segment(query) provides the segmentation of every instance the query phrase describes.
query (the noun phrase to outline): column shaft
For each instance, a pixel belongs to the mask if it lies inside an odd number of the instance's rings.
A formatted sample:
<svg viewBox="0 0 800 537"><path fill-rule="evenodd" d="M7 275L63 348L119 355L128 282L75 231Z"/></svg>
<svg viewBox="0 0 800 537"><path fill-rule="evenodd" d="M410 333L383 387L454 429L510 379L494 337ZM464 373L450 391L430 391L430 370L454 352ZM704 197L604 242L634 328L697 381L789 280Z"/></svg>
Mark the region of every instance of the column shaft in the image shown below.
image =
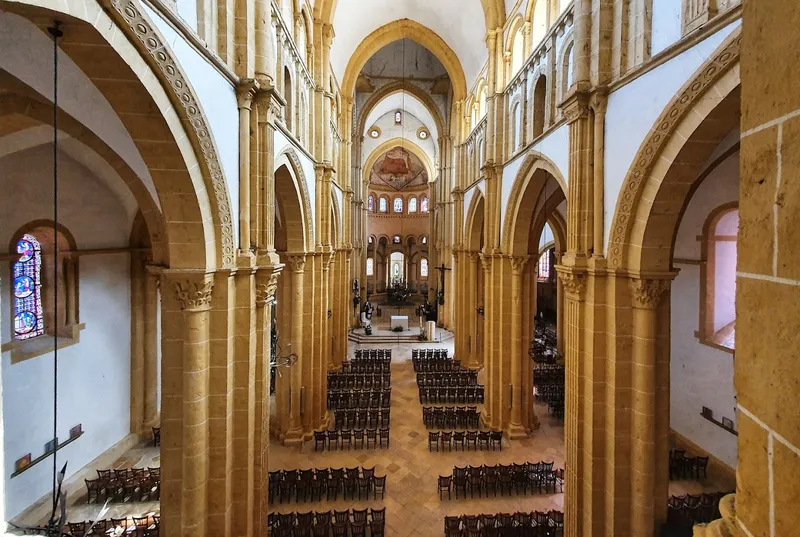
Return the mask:
<svg viewBox="0 0 800 537"><path fill-rule="evenodd" d="M144 396L144 410L143 421L145 433L158 424L158 408L157 404L158 384L158 352L157 329L158 307L158 276L147 272L144 276L144 329L143 340L144 360L143 364Z"/></svg>

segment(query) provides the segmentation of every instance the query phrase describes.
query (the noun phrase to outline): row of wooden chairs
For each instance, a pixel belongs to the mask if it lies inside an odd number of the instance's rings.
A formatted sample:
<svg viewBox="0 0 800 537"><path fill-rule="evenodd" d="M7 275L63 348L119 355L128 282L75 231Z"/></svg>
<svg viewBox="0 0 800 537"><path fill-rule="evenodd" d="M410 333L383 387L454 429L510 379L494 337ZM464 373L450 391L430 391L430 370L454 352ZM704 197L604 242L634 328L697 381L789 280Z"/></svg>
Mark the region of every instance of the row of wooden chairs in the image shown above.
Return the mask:
<svg viewBox="0 0 800 537"><path fill-rule="evenodd" d="M334 430L341 430L349 428L354 429L376 428L380 426L387 427L390 425L390 408L370 408L366 409L338 409L334 410Z"/></svg>
<svg viewBox="0 0 800 537"><path fill-rule="evenodd" d="M461 371L461 361L450 358L412 358L413 367L415 372L440 372Z"/></svg>
<svg viewBox="0 0 800 537"><path fill-rule="evenodd" d="M423 421L424 425L429 429L433 428L448 429L478 429L480 426L480 413L475 405L466 407L422 407Z"/></svg>
<svg viewBox="0 0 800 537"><path fill-rule="evenodd" d="M419 400L421 404L483 404L485 389L483 384L471 387L451 387L447 388L443 387L435 388L419 388Z"/></svg>
<svg viewBox="0 0 800 537"><path fill-rule="evenodd" d="M684 479L686 478L699 480L702 477L707 477L707 469L709 460L709 456L686 456L686 451L674 449L670 451L669 468L669 473L670 479Z"/></svg>
<svg viewBox="0 0 800 537"><path fill-rule="evenodd" d="M428 437L429 451L437 450L435 451L444 451L445 447L449 451L454 449L457 451L460 444L462 452L470 448L470 444L476 450L493 450L496 448L502 450L503 431L479 431L445 431L429 432Z"/></svg>
<svg viewBox="0 0 800 537"><path fill-rule="evenodd" d="M67 524L65 535L77 537L107 537L110 531L122 531L123 535L131 537L159 537L159 532L160 516L154 514L141 517L123 518L118 519L112 518L95 521L91 521L71 522Z"/></svg>
<svg viewBox="0 0 800 537"><path fill-rule="evenodd" d="M348 409L371 408L389 408L391 403L391 388L377 390L329 390L327 394L327 409Z"/></svg>
<svg viewBox="0 0 800 537"><path fill-rule="evenodd" d="M341 371L343 373L372 374L382 374L389 373L391 369L390 364L392 359L388 358L377 358L373 359L359 359L354 361L348 360L343 360Z"/></svg>
<svg viewBox="0 0 800 537"><path fill-rule="evenodd" d="M302 470L280 470L269 473L268 490L269 503L286 503L291 502L322 501L323 495L329 501L336 501L341 493L346 501L349 495L352 500L357 493L359 499L369 499L370 493L375 500L380 495L383 500L386 484L386 476L375 476L375 467L369 468L333 468Z"/></svg>
<svg viewBox="0 0 800 537"><path fill-rule="evenodd" d="M160 467L151 468L136 468L97 470L98 477L94 479L84 479L87 489L87 503L102 503L106 501L113 503L120 503L150 501L156 501L160 499Z"/></svg>
<svg viewBox="0 0 800 537"><path fill-rule="evenodd" d="M445 359L448 357L448 353L447 349L412 349L412 361L414 358L429 359Z"/></svg>
<svg viewBox="0 0 800 537"><path fill-rule="evenodd" d="M352 373L330 372L327 374L328 389L358 389L379 390L385 388L389 388L391 384L391 374L387 372L383 373Z"/></svg>
<svg viewBox="0 0 800 537"><path fill-rule="evenodd" d="M297 537L302 536L327 537L331 535L335 537L362 537L385 537L385 508L381 509L356 510L298 513L269 513L267 522L269 534L274 537Z"/></svg>
<svg viewBox="0 0 800 537"><path fill-rule="evenodd" d="M418 387L464 387L477 385L478 381L478 372L469 370L456 371L444 373L432 372L423 372L417 373L416 378Z"/></svg>
<svg viewBox="0 0 800 537"><path fill-rule="evenodd" d="M391 359L392 355L392 349L357 349L354 353L354 357L356 360L363 359L382 358L386 358Z"/></svg>
<svg viewBox="0 0 800 537"><path fill-rule="evenodd" d="M499 489L501 497L507 493L521 495L532 493L550 493L563 492L564 474L564 469L553 469L553 462L543 462L505 465L492 465L455 467L451 476L439 476L438 483L438 490L441 500L446 491L450 500L453 491L457 500L460 496L465 498L468 491L471 498L477 493L479 497L492 495L496 496Z"/></svg>
<svg viewBox="0 0 800 537"><path fill-rule="evenodd" d="M562 537L564 533L564 517L561 511L552 510L548 512L541 511L454 516L446 516L444 521L445 537Z"/></svg>
<svg viewBox="0 0 800 537"><path fill-rule="evenodd" d="M699 524L708 523L721 517L719 510L719 506L720 500L731 492L719 492L715 493L708 493L697 495L693 495L671 496L668 503L667 523L672 526L689 527Z"/></svg>
<svg viewBox="0 0 800 537"><path fill-rule="evenodd" d="M378 429L352 429L316 431L314 434L314 451L320 451L340 449L369 449L389 447L389 428L386 427Z"/></svg>

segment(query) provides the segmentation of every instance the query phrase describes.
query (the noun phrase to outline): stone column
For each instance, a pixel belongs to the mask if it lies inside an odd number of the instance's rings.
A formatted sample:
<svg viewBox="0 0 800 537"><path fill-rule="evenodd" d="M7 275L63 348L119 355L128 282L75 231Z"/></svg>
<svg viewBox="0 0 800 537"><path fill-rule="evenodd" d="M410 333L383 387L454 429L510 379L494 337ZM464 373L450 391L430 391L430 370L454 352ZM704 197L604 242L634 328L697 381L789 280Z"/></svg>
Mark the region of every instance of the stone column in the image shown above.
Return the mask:
<svg viewBox="0 0 800 537"><path fill-rule="evenodd" d="M565 345L564 344L565 333L564 328L564 293L562 280L558 277L555 282L556 288L556 316L557 350L563 357ZM561 263L562 254L559 252L555 252L556 266Z"/></svg>
<svg viewBox="0 0 800 537"><path fill-rule="evenodd" d="M131 254L130 271L131 295L131 354L130 377L130 432L137 435L146 433L143 427L144 419L144 326L144 286L145 272L144 261L141 254L135 252Z"/></svg>
<svg viewBox="0 0 800 537"><path fill-rule="evenodd" d="M162 497L162 505L167 513L179 513L181 528L171 528L170 531L181 535L203 537L207 534L207 523L208 435L207 424L208 420L209 346L209 314L213 284L213 276L203 273L172 273L167 276L183 315L181 379L165 378L165 386L178 379L182 388L181 394L169 393L169 405L181 405L180 418L175 422L164 423L165 429L181 431L179 439L166 434L166 446L162 445L162 458L165 467L178 463L181 468L178 491L170 486ZM174 458L172 445L179 440L179 447L175 455L179 455L179 461Z"/></svg>
<svg viewBox="0 0 800 537"><path fill-rule="evenodd" d="M304 356L303 349L304 300L305 254L294 254L288 256L288 264L292 274L292 295L291 352L298 355L298 361L289 369L290 381L289 411L289 419L288 426L284 441L285 445L296 445L302 443L304 433L301 412L302 362L311 358Z"/></svg>
<svg viewBox="0 0 800 537"><path fill-rule="evenodd" d="M512 302L510 314L511 320L510 341L511 351L510 355L511 361L511 413L510 422L507 429L510 438L515 439L528 437L522 421L522 407L524 403L524 398L522 392L523 360L527 359L526 353L523 353L522 330L522 275L529 257L510 257L512 271L511 280L511 298Z"/></svg>
<svg viewBox="0 0 800 537"><path fill-rule="evenodd" d="M257 83L252 79L242 79L237 88L237 99L239 110L239 145L240 149L239 164L239 250L243 252L250 251L251 247L250 234L250 178L251 170L250 165L251 109L257 88Z"/></svg>
<svg viewBox="0 0 800 537"><path fill-rule="evenodd" d="M657 309L662 296L668 288L667 280L645 279L631 279L633 311L633 322L632 409L632 471L631 526L632 536L651 537L655 534L654 502L656 478L656 442L657 438L656 419L656 374L657 370L656 347L657 324L658 320Z"/></svg>
<svg viewBox="0 0 800 537"><path fill-rule="evenodd" d="M483 363L483 355L479 351L480 347L478 323L483 321L483 317L478 315L477 308L480 306L485 308L485 294L481 304L478 282L479 282L479 271L483 270L480 260L480 255L476 252L469 252L469 287L473 293L470 299L467 303L469 309L468 314L470 342L470 350L466 367L475 370L480 369Z"/></svg>
<svg viewBox="0 0 800 537"><path fill-rule="evenodd" d="M144 277L144 327L143 340L144 360L143 364L144 396L144 405L143 422L146 435L153 427L158 425L159 415L157 400L158 388L158 347L157 330L158 308L158 274L148 270Z"/></svg>

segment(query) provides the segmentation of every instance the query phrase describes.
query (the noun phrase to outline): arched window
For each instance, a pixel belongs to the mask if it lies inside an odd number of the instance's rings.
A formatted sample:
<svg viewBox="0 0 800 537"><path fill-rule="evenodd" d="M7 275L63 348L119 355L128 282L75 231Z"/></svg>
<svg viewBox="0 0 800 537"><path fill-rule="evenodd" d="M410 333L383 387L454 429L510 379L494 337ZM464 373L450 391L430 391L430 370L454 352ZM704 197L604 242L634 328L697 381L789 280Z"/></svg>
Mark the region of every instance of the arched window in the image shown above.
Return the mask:
<svg viewBox="0 0 800 537"><path fill-rule="evenodd" d="M383 197L382 197L380 198L379 199L379 212L383 213L387 213L388 211L388 202L387 198Z"/></svg>
<svg viewBox="0 0 800 537"><path fill-rule="evenodd" d="M422 236L421 241L422 244L427 244L427 236Z"/></svg>
<svg viewBox="0 0 800 537"><path fill-rule="evenodd" d="M375 203L374 196L370 195L369 194L368 201L368 211L370 212L374 212L375 210Z"/></svg>
<svg viewBox="0 0 800 537"><path fill-rule="evenodd" d="M372 258L367 258L366 263L366 276L370 276L374 275L374 259Z"/></svg>
<svg viewBox="0 0 800 537"><path fill-rule="evenodd" d="M393 243L396 244L400 244L401 242L401 238L399 235L395 235L393 238Z"/></svg>
<svg viewBox="0 0 800 537"><path fill-rule="evenodd" d="M44 320L41 287L41 275L42 255L40 243L34 236L26 234L17 242L16 251L20 256L13 266L14 312L14 338L20 340L29 339L44 334Z"/></svg>
<svg viewBox="0 0 800 537"><path fill-rule="evenodd" d="M372 244L374 243L374 239L373 236L370 236L368 239L368 244Z"/></svg>
<svg viewBox="0 0 800 537"><path fill-rule="evenodd" d="M514 34L511 50L511 79L521 69L524 61L524 32L523 25L521 25Z"/></svg>
<svg viewBox="0 0 800 537"><path fill-rule="evenodd" d="M420 276L424 278L428 278L428 261L425 257L420 260Z"/></svg>
<svg viewBox="0 0 800 537"><path fill-rule="evenodd" d="M712 213L705 226L704 235L707 260L705 271L705 298L705 304L701 304L701 309L704 313L703 333L705 341L734 350L735 322L736 313L735 308L737 250L737 240L739 225L739 212L737 208L723 206Z"/></svg>
<svg viewBox="0 0 800 537"><path fill-rule="evenodd" d="M429 205L427 196L422 196L421 200L420 201L420 212L425 213L429 212Z"/></svg>
<svg viewBox="0 0 800 537"><path fill-rule="evenodd" d="M532 48L534 49L539 46L539 45L546 34L549 26L547 18L547 0L534 0L535 3L532 14L531 27L531 38Z"/></svg>
<svg viewBox="0 0 800 537"><path fill-rule="evenodd" d="M542 74L537 80L533 93L533 137L535 138L543 134L545 126L546 94L546 77Z"/></svg>
<svg viewBox="0 0 800 537"><path fill-rule="evenodd" d="M481 119L486 115L487 110L486 106L487 100L487 87L484 83L479 93L478 106L478 118Z"/></svg>
<svg viewBox="0 0 800 537"><path fill-rule="evenodd" d="M399 110L395 112L395 118L394 120L396 125L401 125L402 123L402 111L399 111Z"/></svg>
<svg viewBox="0 0 800 537"><path fill-rule="evenodd" d="M396 213L402 213L403 211L403 198L401 197L397 197L394 199L393 206L393 211Z"/></svg>
<svg viewBox="0 0 800 537"><path fill-rule="evenodd" d="M552 250L548 249L540 255L538 262L538 281L542 282L549 281L551 276L551 270L550 255Z"/></svg>
<svg viewBox="0 0 800 537"><path fill-rule="evenodd" d="M284 67L284 90L283 95L286 102L285 109L285 123L287 128L291 130L293 125L292 118L294 111L292 107L293 103L292 81L289 69Z"/></svg>
<svg viewBox="0 0 800 537"><path fill-rule="evenodd" d="M417 211L417 198L415 197L411 197L408 202L408 213L416 213Z"/></svg>

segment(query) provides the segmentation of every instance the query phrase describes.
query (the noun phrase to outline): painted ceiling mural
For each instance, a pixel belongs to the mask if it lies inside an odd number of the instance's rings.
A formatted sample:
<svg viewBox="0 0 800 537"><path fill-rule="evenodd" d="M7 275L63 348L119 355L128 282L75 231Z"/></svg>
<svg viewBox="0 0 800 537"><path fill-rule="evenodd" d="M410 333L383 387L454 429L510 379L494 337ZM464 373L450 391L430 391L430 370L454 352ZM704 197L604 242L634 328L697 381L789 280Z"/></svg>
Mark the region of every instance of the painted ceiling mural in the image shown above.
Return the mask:
<svg viewBox="0 0 800 537"><path fill-rule="evenodd" d="M395 146L377 159L370 172L370 182L375 186L394 189L398 191L408 187L414 187L426 185L429 180L424 166L418 157L400 146Z"/></svg>

